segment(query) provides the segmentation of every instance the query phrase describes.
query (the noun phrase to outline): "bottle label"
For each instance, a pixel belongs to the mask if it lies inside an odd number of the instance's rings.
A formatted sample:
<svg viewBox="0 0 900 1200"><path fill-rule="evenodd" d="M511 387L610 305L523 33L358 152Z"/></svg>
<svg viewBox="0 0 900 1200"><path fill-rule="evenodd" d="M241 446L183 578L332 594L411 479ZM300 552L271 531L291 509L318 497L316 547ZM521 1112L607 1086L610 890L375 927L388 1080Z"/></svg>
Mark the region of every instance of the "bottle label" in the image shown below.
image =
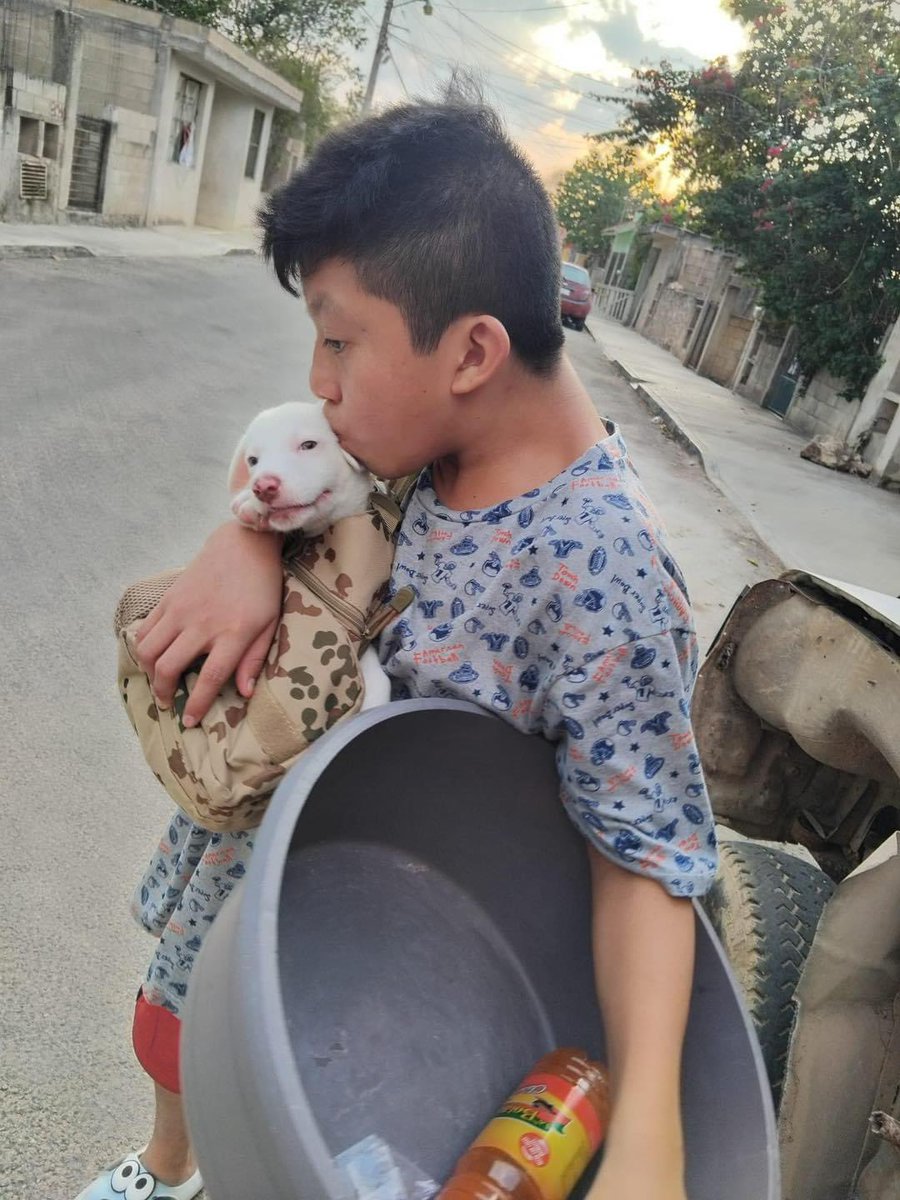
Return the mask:
<svg viewBox="0 0 900 1200"><path fill-rule="evenodd" d="M545 1200L565 1200L598 1148L604 1132L596 1113L582 1090L553 1075L535 1073L528 1076L515 1094L506 1101L472 1146L503 1150L526 1171L539 1188Z"/></svg>

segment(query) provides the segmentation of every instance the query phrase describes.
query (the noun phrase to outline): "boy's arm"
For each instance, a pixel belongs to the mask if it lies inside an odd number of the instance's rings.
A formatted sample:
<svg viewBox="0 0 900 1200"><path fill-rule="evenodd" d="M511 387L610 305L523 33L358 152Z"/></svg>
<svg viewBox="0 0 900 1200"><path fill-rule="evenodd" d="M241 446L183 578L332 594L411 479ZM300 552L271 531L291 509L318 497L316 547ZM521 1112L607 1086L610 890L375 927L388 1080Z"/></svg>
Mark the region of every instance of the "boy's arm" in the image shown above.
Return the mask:
<svg viewBox="0 0 900 1200"><path fill-rule="evenodd" d="M593 944L597 991L603 1015L611 1081L613 1109L602 1165L587 1200L686 1200L680 1098L682 1049L691 993L694 960L695 916L689 900L672 897L654 880L620 868L590 846L593 900Z"/></svg>
<svg viewBox="0 0 900 1200"><path fill-rule="evenodd" d="M248 697L270 647L280 613L283 583L281 556L283 538L280 534L252 531L233 520L218 528L139 628L136 641L140 665L148 675L157 698L164 707L170 706L179 677L201 654L207 657L185 709L185 724L197 724L229 678L235 674L239 692Z"/></svg>

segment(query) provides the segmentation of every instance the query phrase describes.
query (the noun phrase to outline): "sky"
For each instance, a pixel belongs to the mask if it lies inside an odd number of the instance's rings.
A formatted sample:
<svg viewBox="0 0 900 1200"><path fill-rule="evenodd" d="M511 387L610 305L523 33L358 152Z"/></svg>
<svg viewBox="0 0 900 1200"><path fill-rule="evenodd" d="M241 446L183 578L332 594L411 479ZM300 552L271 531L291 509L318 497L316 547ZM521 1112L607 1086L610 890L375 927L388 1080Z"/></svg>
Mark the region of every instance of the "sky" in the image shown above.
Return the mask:
<svg viewBox="0 0 900 1200"><path fill-rule="evenodd" d="M743 46L743 28L723 11L719 0L484 0L431 0L433 14L426 16L422 0L396 0L391 21L390 58L379 67L375 96L376 106L431 92L457 63L481 75L487 95L504 116L510 133L526 150L550 186L590 147L584 135L613 127L622 111L617 105L594 98L593 93L608 97L624 94L634 68L667 59L677 66L693 66L719 55L735 56ZM384 9L383 0L366 0L365 9L369 40L355 58L367 78Z"/></svg>

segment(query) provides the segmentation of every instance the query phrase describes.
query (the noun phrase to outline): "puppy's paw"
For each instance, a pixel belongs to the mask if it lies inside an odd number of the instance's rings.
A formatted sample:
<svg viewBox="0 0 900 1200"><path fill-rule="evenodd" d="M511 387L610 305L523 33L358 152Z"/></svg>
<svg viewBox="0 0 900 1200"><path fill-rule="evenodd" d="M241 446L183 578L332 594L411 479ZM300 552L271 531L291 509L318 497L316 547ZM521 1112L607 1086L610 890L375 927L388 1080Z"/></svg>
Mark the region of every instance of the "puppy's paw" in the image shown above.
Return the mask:
<svg viewBox="0 0 900 1200"><path fill-rule="evenodd" d="M235 495L231 502L231 511L241 524L258 531L264 531L269 529L268 518L268 508L257 499L248 488Z"/></svg>

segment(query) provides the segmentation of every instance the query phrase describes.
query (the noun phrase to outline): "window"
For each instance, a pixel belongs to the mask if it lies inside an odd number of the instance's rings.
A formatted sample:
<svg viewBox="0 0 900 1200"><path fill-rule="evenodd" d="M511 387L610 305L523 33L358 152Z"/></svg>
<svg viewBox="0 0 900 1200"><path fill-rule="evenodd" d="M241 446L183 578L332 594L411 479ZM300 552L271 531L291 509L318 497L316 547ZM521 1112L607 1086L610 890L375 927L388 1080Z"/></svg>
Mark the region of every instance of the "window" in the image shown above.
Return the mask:
<svg viewBox="0 0 900 1200"><path fill-rule="evenodd" d="M254 113L244 173L246 178L254 179L256 174L259 152L261 146L265 120L265 111L255 110Z"/></svg>
<svg viewBox="0 0 900 1200"><path fill-rule="evenodd" d="M18 153L28 155L37 156L39 152L40 130L40 123L39 119L21 116L20 120L18 146Z"/></svg>
<svg viewBox="0 0 900 1200"><path fill-rule="evenodd" d="M565 280L590 286L590 277L587 271L583 268L572 263L564 262L562 265L562 275Z"/></svg>
<svg viewBox="0 0 900 1200"><path fill-rule="evenodd" d="M172 122L170 150L169 161L192 168L195 164L195 144L202 89L202 83L181 73L176 91Z"/></svg>
<svg viewBox="0 0 900 1200"><path fill-rule="evenodd" d="M59 136L60 128L58 125L49 123L44 125L44 136L43 157L54 160L58 159L59 149Z"/></svg>

